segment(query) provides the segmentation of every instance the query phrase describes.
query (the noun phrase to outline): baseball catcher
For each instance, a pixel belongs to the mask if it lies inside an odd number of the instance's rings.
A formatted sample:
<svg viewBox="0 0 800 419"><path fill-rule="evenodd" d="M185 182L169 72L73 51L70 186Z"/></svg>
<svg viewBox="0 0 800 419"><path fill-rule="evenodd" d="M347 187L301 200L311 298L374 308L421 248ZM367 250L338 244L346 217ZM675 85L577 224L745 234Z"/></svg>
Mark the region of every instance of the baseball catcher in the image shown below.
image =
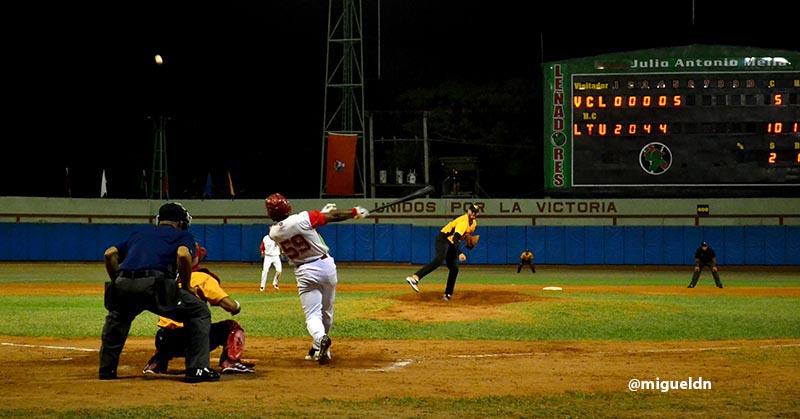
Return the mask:
<svg viewBox="0 0 800 419"><path fill-rule="evenodd" d="M222 373L255 373L254 364L241 358L244 349L245 333L241 325L235 320L225 320L211 324L209 338L209 352L219 347L223 347L219 363ZM172 358L185 356L184 349L186 345L188 335L183 324L162 316L158 322L159 329L155 337L156 351L142 371L147 374L165 373ZM198 297L214 306L219 306L233 315L239 314L241 307L240 303L229 296L220 286L221 279L214 273L205 268L200 268L198 263L205 258L207 254L204 248L196 243L196 251L191 279L191 287L195 289Z"/></svg>

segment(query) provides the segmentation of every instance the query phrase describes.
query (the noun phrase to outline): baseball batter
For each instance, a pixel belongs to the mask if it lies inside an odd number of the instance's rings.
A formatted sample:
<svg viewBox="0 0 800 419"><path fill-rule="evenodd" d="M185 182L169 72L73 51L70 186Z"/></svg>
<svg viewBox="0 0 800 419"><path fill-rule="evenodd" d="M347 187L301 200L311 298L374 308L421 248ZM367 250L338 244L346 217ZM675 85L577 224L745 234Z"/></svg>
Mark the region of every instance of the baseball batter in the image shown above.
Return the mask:
<svg viewBox="0 0 800 419"><path fill-rule="evenodd" d="M263 238L260 247L261 256L263 260L263 266L261 276L260 291L263 292L265 288L270 268L274 266L275 272L272 283L274 289L279 290L279 281L282 271L282 264L280 258L280 248L270 237L267 233Z"/></svg>
<svg viewBox="0 0 800 419"><path fill-rule="evenodd" d="M292 208L288 200L281 194L275 193L265 199L266 214L276 223L269 229L269 235L279 246L288 259L289 264L294 267L299 297L305 316L306 327L313 340L309 356L321 365L327 364L330 359L331 340L329 336L333 321L336 286L338 282L337 271L334 259L329 254L329 249L316 229L331 222L338 222L350 219L363 219L370 214L364 207L355 207L348 210L337 210L335 204L328 204L321 210L304 211L291 215Z"/></svg>

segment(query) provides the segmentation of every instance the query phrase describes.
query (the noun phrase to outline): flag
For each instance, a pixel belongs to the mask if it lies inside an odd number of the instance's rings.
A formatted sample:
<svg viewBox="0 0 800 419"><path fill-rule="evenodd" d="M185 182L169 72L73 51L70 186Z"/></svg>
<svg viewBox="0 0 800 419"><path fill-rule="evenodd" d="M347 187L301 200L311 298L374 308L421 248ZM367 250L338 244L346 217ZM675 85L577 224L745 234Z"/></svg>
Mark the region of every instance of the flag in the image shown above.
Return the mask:
<svg viewBox="0 0 800 419"><path fill-rule="evenodd" d="M107 181L106 177L105 170L103 170L101 183L100 196L102 198L107 197L108 193L107 188Z"/></svg>
<svg viewBox="0 0 800 419"><path fill-rule="evenodd" d="M65 184L67 197L71 197L71 180L68 167L66 167L66 177Z"/></svg>
<svg viewBox="0 0 800 419"><path fill-rule="evenodd" d="M235 197L235 190L232 182L232 178L229 170L228 173L229 189L231 198Z"/></svg>
<svg viewBox="0 0 800 419"><path fill-rule="evenodd" d="M142 169L142 175L140 185L140 190L143 194L146 199L148 197L147 188L147 182L145 169Z"/></svg>
<svg viewBox="0 0 800 419"><path fill-rule="evenodd" d="M169 200L168 180L167 173L164 173L162 177L162 194L164 199Z"/></svg>
<svg viewBox="0 0 800 419"><path fill-rule="evenodd" d="M209 171L207 178L205 186L205 190L203 196L205 198L209 198L213 197L213 189L211 175Z"/></svg>
<svg viewBox="0 0 800 419"><path fill-rule="evenodd" d="M328 138L326 171L326 193L329 195L354 195L355 158L356 147L358 136L355 134L349 134L329 133Z"/></svg>

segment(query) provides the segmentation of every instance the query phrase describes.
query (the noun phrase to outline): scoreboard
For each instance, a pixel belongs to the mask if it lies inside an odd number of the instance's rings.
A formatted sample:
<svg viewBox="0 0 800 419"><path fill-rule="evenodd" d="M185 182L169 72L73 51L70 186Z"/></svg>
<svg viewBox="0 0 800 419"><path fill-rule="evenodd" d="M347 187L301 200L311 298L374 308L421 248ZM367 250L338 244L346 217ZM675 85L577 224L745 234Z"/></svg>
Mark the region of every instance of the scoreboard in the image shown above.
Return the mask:
<svg viewBox="0 0 800 419"><path fill-rule="evenodd" d="M800 187L800 52L717 46L692 45L685 47L647 50L544 63L545 122L544 149L545 188L548 193L558 195L614 195L628 197L651 196L779 196L797 194Z"/></svg>

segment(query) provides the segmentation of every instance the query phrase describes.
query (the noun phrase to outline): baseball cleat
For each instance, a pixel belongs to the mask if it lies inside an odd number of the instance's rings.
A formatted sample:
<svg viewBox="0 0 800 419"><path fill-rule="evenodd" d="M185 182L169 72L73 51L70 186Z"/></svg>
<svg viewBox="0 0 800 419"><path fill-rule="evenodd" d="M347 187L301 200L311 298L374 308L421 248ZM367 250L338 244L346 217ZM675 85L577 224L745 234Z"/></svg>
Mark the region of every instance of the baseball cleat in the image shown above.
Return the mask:
<svg viewBox="0 0 800 419"><path fill-rule="evenodd" d="M207 368L193 368L191 369L187 369L185 376L185 382L190 383L211 382L220 381L220 375L215 371L211 369Z"/></svg>
<svg viewBox="0 0 800 419"><path fill-rule="evenodd" d="M278 282L273 282L273 287L275 290L279 290L279 286Z"/></svg>
<svg viewBox="0 0 800 419"><path fill-rule="evenodd" d="M153 374L166 373L167 369L168 361L162 362L158 360L154 355L148 362L148 363L143 369L143 374Z"/></svg>
<svg viewBox="0 0 800 419"><path fill-rule="evenodd" d="M419 280L414 279L413 277L409 276L410 277L406 277L406 280L415 292L419 292L418 283L419 285Z"/></svg>
<svg viewBox="0 0 800 419"><path fill-rule="evenodd" d="M317 359L316 354L318 350L317 349L312 347L305 356L305 360L310 361L317 361ZM330 349L327 352L327 356L328 360L332 359Z"/></svg>
<svg viewBox="0 0 800 419"><path fill-rule="evenodd" d="M239 362L233 362L227 360L223 362L222 369L222 374L237 373L254 373L255 371L253 367L249 367Z"/></svg>
<svg viewBox="0 0 800 419"><path fill-rule="evenodd" d="M324 335L320 341L320 349L316 353L316 358L319 364L320 365L324 365L328 363L330 359L329 356L329 349L332 343L330 338L328 335Z"/></svg>
<svg viewBox="0 0 800 419"><path fill-rule="evenodd" d="M444 294L444 296L442 298L443 301L450 301L451 299L451 295L449 294Z"/></svg>

